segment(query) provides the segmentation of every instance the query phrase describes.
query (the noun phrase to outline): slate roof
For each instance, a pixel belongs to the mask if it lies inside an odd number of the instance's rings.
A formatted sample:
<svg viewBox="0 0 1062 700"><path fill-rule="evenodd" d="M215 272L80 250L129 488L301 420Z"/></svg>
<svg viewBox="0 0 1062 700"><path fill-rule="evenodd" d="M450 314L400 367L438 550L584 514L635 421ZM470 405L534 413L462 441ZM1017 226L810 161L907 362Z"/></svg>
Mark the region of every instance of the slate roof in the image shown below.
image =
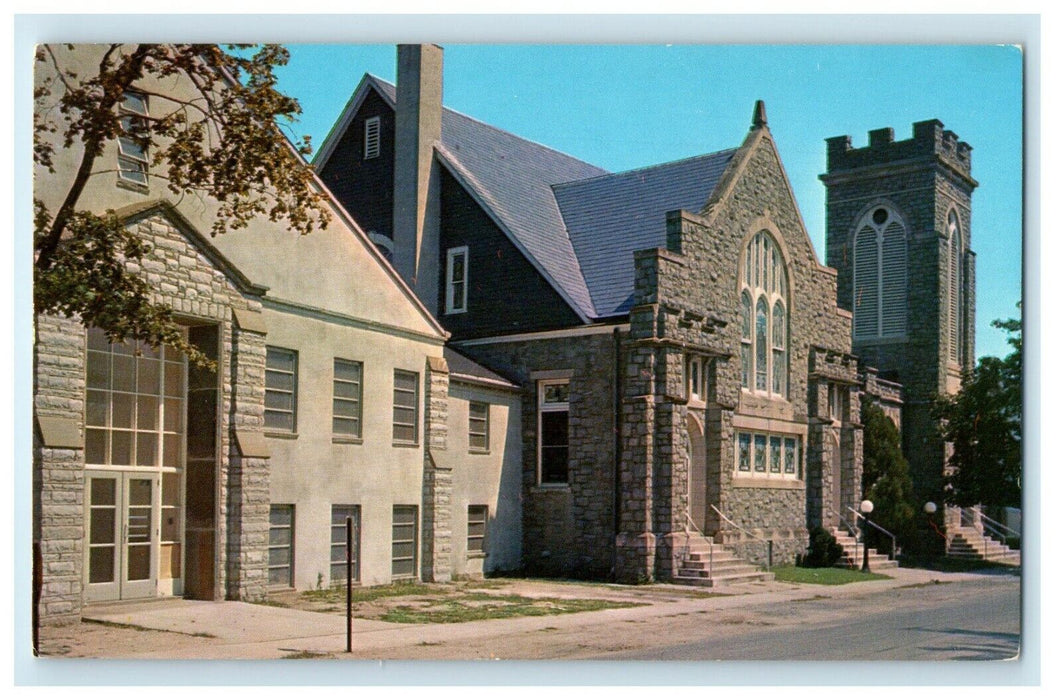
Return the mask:
<svg viewBox="0 0 1062 700"><path fill-rule="evenodd" d="M508 388L520 388L516 384L476 362L448 346L444 346L443 356L447 363L452 377L469 379L482 383Z"/></svg>
<svg viewBox="0 0 1062 700"><path fill-rule="evenodd" d="M666 246L665 214L669 211L680 209L698 212L703 208L736 150L731 149L715 153L645 168L557 185L553 189L595 308L595 316L600 318L627 313L630 308L634 284L633 251Z"/></svg>
<svg viewBox="0 0 1062 700"><path fill-rule="evenodd" d="M634 280L633 251L666 245L665 213L679 208L698 212L704 207L736 149L614 174L547 147L519 137L444 107L442 114L442 139L436 150L440 160L509 235L537 269L554 285L584 319L591 320L623 315L630 309ZM394 106L397 98L395 85L368 74L364 79Z"/></svg>

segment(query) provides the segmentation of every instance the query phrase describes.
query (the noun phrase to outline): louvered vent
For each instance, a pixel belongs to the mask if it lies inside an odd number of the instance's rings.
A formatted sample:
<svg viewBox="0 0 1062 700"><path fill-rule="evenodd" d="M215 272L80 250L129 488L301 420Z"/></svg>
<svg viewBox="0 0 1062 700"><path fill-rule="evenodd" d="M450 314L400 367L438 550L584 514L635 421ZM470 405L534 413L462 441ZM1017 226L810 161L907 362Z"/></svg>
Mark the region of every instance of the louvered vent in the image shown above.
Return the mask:
<svg viewBox="0 0 1062 700"><path fill-rule="evenodd" d="M877 232L868 224L857 232L854 248L854 275L853 300L854 334L856 338L868 338L878 335L879 321L879 293Z"/></svg>
<svg viewBox="0 0 1062 700"><path fill-rule="evenodd" d="M380 117L371 117L365 121L364 138L364 159L369 159L378 157L380 153Z"/></svg>
<svg viewBox="0 0 1062 700"><path fill-rule="evenodd" d="M893 220L884 229L882 241L881 271L882 275L882 287L881 336L892 336L903 335L906 331L907 306L906 299L907 284L906 241L904 229L900 223Z"/></svg>
<svg viewBox="0 0 1062 700"><path fill-rule="evenodd" d="M960 358L960 256L961 245L957 235L953 235L950 240L950 258L949 265L950 269L949 290L949 312L950 316L948 326L950 339L950 359L955 362L959 362Z"/></svg>

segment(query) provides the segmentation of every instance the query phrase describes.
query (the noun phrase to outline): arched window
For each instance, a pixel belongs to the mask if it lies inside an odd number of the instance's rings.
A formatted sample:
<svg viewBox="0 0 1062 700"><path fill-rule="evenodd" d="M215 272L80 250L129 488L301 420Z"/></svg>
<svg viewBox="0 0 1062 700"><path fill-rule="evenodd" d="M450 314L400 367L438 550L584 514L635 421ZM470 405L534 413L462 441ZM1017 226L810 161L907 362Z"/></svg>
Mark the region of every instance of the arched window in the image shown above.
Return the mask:
<svg viewBox="0 0 1062 700"><path fill-rule="evenodd" d="M948 237L947 308L947 321L949 352L948 358L953 362L959 363L961 358L960 340L961 336L961 277L962 237L958 217L955 211L951 210L948 215L947 233Z"/></svg>
<svg viewBox="0 0 1062 700"><path fill-rule="evenodd" d="M898 215L888 207L880 206L869 211L857 225L853 241L853 334L856 339L903 336L906 332L907 311L906 294L907 289L906 230Z"/></svg>
<svg viewBox="0 0 1062 700"><path fill-rule="evenodd" d="M788 281L784 259L776 243L765 230L752 237L745 252L741 294L741 380L743 389L783 397L787 396L788 372Z"/></svg>

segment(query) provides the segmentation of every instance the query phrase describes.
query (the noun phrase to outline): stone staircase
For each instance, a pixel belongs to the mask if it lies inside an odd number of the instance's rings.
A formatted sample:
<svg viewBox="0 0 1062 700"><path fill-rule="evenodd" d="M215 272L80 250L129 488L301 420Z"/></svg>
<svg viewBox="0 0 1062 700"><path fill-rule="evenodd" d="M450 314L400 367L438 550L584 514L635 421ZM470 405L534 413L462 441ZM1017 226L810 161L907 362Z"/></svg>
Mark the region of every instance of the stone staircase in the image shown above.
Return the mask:
<svg viewBox="0 0 1062 700"><path fill-rule="evenodd" d="M833 528L832 533L837 541L842 547L844 551L841 558L835 566L842 568L861 568L863 561L863 549L861 544L851 535L847 531L837 528ZM868 563L871 571L875 572L883 569L898 568L899 564L894 560L890 560L887 555L871 550Z"/></svg>
<svg viewBox="0 0 1062 700"><path fill-rule="evenodd" d="M1021 550L1013 550L990 537L986 538L973 527L960 527L951 527L949 532L952 536L947 549L947 556L960 559L989 561L1020 566L1021 562Z"/></svg>
<svg viewBox="0 0 1062 700"><path fill-rule="evenodd" d="M733 551L712 542L700 534L690 533L686 552L677 574L671 582L686 585L708 587L774 580L774 574L738 557Z"/></svg>

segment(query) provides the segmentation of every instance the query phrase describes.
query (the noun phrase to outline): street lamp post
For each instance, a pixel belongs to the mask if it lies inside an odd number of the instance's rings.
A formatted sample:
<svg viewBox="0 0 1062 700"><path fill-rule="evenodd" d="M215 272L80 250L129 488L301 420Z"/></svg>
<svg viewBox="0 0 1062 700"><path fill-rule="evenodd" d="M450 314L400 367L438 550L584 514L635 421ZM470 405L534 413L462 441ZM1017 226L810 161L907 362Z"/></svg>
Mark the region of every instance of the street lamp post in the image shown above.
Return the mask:
<svg viewBox="0 0 1062 700"><path fill-rule="evenodd" d="M869 500L863 500L860 505L860 510L864 517L865 524L863 534L863 562L861 572L866 573L870 572L868 547L867 542L868 527L870 522L867 516L873 509L873 503Z"/></svg>

